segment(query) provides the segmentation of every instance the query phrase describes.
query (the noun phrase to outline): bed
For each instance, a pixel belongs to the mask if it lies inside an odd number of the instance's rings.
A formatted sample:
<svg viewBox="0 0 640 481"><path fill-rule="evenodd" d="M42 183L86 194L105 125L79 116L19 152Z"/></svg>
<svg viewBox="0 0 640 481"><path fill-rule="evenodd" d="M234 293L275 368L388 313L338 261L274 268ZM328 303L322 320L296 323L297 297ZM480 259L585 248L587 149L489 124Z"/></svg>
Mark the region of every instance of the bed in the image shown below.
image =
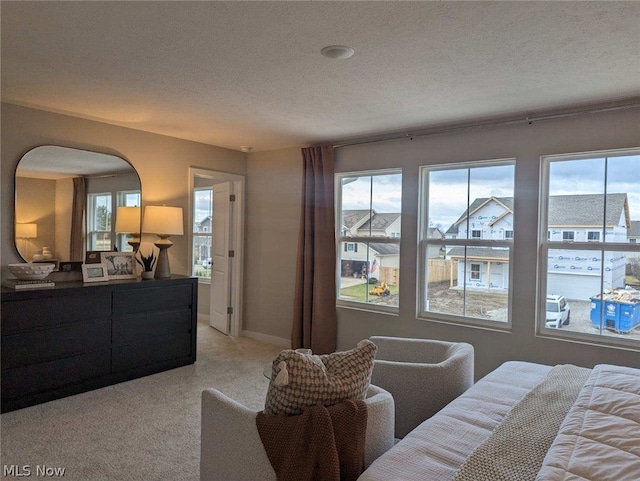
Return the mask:
<svg viewBox="0 0 640 481"><path fill-rule="evenodd" d="M586 480L593 481L640 481L640 370L621 366L599 365L592 370L573 366L549 366L517 361L504 364L481 380L437 414L424 422L378 459L362 475L358 481L497 481L501 480L534 481Z"/></svg>

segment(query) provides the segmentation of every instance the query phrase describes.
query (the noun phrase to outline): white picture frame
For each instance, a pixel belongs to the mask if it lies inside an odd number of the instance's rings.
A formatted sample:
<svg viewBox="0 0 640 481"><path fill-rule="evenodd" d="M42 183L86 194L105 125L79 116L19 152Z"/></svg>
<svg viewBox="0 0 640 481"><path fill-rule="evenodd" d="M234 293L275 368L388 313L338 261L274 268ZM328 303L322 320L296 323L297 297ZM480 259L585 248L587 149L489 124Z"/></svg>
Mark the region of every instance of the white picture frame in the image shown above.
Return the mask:
<svg viewBox="0 0 640 481"><path fill-rule="evenodd" d="M135 252L122 252L115 251L111 252L101 252L101 262L106 265L108 277L111 280L124 279L131 279L136 277L136 269Z"/></svg>
<svg viewBox="0 0 640 481"><path fill-rule="evenodd" d="M82 268L83 282L87 283L92 282L104 282L109 280L108 274L107 267L104 263L93 263L91 264L82 264Z"/></svg>

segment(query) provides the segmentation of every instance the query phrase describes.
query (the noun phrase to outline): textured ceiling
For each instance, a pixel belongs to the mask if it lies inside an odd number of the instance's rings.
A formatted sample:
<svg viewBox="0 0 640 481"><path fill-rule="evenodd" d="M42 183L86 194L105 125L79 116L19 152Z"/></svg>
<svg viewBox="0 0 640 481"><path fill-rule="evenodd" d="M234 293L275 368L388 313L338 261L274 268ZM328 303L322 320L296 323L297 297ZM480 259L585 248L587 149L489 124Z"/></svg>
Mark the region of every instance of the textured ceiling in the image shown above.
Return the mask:
<svg viewBox="0 0 640 481"><path fill-rule="evenodd" d="M245 146L265 150L362 137L385 133L630 98L640 95L640 2L277 2L269 1L247 2L1 2L1 84L3 101L89 118L109 123L235 149ZM333 44L350 45L356 54L349 60L330 60L319 55L322 47Z"/></svg>

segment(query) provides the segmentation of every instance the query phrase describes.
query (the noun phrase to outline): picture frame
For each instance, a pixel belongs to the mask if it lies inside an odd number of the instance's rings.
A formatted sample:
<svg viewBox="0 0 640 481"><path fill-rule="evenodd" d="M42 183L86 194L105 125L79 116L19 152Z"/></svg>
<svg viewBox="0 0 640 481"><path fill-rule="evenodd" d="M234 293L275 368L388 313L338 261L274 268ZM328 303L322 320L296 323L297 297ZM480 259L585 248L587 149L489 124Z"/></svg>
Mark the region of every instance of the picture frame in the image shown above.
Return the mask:
<svg viewBox="0 0 640 481"><path fill-rule="evenodd" d="M100 263L93 263L89 264L82 264L83 282L87 283L92 282L104 282L109 280L107 268L106 264Z"/></svg>
<svg viewBox="0 0 640 481"><path fill-rule="evenodd" d="M73 272L82 272L82 267L83 263L80 261L62 261L59 265L59 271L68 273Z"/></svg>
<svg viewBox="0 0 640 481"><path fill-rule="evenodd" d="M113 251L111 252L101 252L101 262L106 265L108 276L110 280L125 279L131 279L136 278L136 269L135 252L125 252Z"/></svg>
<svg viewBox="0 0 640 481"><path fill-rule="evenodd" d="M89 264L100 263L101 261L101 251L87 251L85 257L85 264Z"/></svg>

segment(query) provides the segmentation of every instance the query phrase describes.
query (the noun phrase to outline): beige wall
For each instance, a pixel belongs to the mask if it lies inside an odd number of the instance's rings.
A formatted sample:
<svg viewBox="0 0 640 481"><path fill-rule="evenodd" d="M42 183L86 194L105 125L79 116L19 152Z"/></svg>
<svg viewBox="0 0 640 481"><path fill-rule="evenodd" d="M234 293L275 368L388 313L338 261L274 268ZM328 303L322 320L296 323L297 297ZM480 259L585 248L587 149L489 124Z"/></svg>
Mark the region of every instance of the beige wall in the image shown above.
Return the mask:
<svg viewBox="0 0 640 481"><path fill-rule="evenodd" d="M338 309L338 348L343 349L352 347L361 339L374 335L392 335L471 342L476 350L476 375L483 375L505 361L519 359L550 364L567 363L589 366L599 363L625 364L640 367L640 354L636 352L561 341L537 337L534 332L536 283L537 221L540 160L541 155L636 147L640 146L640 109L587 115L559 120L483 129L341 148L337 153L337 169L342 172L381 168L403 167L403 207L400 310L398 317L343 308ZM517 157L515 176L515 233L513 272L516 279L513 289L512 332L508 333L458 326L416 319L416 292L417 264L416 253L419 165L504 158Z"/></svg>
<svg viewBox="0 0 640 481"><path fill-rule="evenodd" d="M186 234L188 226L188 167L193 166L242 175L246 175L246 153L208 145L48 112L2 103L1 162L2 189L1 194L1 252L2 278L7 276L6 265L13 262L21 262L14 245L14 171L19 160L29 150L42 145L56 145L117 155L129 161L137 170L141 180L143 205L163 204L184 208ZM172 273L188 274L190 262L188 256L188 235L171 237L174 245L169 252ZM155 237L146 235L143 239L153 241Z"/></svg>
<svg viewBox="0 0 640 481"><path fill-rule="evenodd" d="M17 181L17 196L20 208L15 212L15 223L35 223L37 227L37 239L18 240L18 247L22 256L31 261L35 250L45 246L49 247L54 257L56 257L55 220L56 181L43 179L20 177Z"/></svg>
<svg viewBox="0 0 640 481"><path fill-rule="evenodd" d="M244 329L282 339L290 339L293 308L296 258L302 184L302 158L300 148L249 154L247 164L247 197L245 225L245 268Z"/></svg>

